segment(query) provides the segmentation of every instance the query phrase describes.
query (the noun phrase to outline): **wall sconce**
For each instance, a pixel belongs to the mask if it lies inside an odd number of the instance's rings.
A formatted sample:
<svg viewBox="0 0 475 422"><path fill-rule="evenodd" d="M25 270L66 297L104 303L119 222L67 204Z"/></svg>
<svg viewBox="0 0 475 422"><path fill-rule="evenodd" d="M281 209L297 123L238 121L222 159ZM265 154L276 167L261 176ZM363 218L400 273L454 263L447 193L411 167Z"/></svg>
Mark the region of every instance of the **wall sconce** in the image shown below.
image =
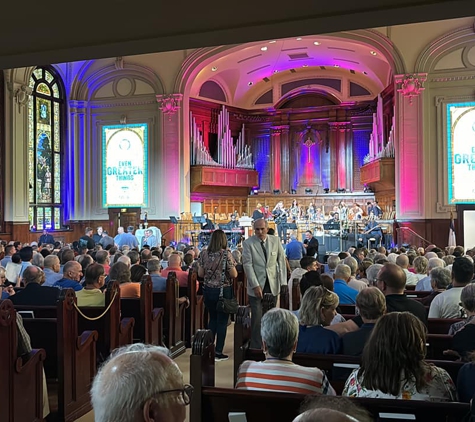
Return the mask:
<svg viewBox="0 0 475 422"><path fill-rule="evenodd" d="M327 194L329 193L330 189L328 188L324 188L324 193Z"/></svg>
<svg viewBox="0 0 475 422"><path fill-rule="evenodd" d="M309 188L306 188L305 191L306 194L312 194L313 192L313 190Z"/></svg>
<svg viewBox="0 0 475 422"><path fill-rule="evenodd" d="M274 189L273 192L274 195L277 195L281 193L282 192L278 189Z"/></svg>

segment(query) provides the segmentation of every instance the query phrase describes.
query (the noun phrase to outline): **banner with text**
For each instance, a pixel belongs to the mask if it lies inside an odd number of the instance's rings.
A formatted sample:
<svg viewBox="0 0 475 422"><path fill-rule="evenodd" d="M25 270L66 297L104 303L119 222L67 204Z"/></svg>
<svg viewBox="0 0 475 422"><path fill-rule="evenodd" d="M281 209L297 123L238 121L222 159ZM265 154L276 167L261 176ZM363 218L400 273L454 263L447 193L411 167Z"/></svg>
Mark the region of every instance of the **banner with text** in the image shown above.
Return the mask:
<svg viewBox="0 0 475 422"><path fill-rule="evenodd" d="M148 206L148 124L128 124L126 125L104 126L102 132L103 155L102 159L103 179L103 207L139 206L144 207Z"/></svg>

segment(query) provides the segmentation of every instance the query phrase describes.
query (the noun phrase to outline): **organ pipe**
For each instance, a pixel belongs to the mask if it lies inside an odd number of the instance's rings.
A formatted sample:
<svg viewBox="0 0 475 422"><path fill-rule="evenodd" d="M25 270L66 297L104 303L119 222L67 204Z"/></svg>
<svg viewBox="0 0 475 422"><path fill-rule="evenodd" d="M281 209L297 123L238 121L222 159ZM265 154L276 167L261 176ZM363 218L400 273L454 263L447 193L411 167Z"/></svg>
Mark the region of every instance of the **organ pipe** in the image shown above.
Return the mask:
<svg viewBox="0 0 475 422"><path fill-rule="evenodd" d="M203 142L203 137L199 130L196 120L190 111L190 121L191 161L191 165L196 165L217 166L230 169L237 168L254 169L253 159L250 147L245 142L245 125L243 125L235 146L231 133L230 124L230 114L224 105L217 118L217 128L218 138L216 160L214 160Z"/></svg>

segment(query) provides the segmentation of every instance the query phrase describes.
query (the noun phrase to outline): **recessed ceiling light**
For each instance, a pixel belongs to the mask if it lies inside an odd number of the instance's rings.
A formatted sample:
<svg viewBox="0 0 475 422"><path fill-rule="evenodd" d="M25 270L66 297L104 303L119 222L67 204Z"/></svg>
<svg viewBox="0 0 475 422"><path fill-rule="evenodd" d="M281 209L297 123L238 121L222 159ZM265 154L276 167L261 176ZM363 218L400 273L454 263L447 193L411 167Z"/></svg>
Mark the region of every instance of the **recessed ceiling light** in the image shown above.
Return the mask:
<svg viewBox="0 0 475 422"><path fill-rule="evenodd" d="M363 71L363 74L367 75L368 73L365 71Z"/></svg>
<svg viewBox="0 0 475 422"><path fill-rule="evenodd" d="M267 51L268 47L264 46L265 47L261 47L261 51Z"/></svg>
<svg viewBox="0 0 475 422"><path fill-rule="evenodd" d="M301 39L303 38L299 37L295 39L298 41L303 40Z"/></svg>
<svg viewBox="0 0 475 422"><path fill-rule="evenodd" d="M308 64L304 64L303 66L304 68L308 67Z"/></svg>
<svg viewBox="0 0 475 422"><path fill-rule="evenodd" d="M337 64L334 64L335 69L336 68L337 68L341 67Z"/></svg>
<svg viewBox="0 0 475 422"><path fill-rule="evenodd" d="M253 84L253 83L251 80L249 83L248 81L248 86L252 86Z"/></svg>
<svg viewBox="0 0 475 422"><path fill-rule="evenodd" d="M272 40L270 41L268 42L270 43L276 43L276 40Z"/></svg>
<svg viewBox="0 0 475 422"><path fill-rule="evenodd" d="M278 73L279 71L277 69L272 72L274 73Z"/></svg>
<svg viewBox="0 0 475 422"><path fill-rule="evenodd" d="M370 54L374 56L375 56L378 54L374 51L370 51Z"/></svg>
<svg viewBox="0 0 475 422"><path fill-rule="evenodd" d="M317 46L321 44L320 42L316 41L315 40L314 45L316 45Z"/></svg>
<svg viewBox="0 0 475 422"><path fill-rule="evenodd" d="M215 66L210 69L214 72L217 71L218 68Z"/></svg>

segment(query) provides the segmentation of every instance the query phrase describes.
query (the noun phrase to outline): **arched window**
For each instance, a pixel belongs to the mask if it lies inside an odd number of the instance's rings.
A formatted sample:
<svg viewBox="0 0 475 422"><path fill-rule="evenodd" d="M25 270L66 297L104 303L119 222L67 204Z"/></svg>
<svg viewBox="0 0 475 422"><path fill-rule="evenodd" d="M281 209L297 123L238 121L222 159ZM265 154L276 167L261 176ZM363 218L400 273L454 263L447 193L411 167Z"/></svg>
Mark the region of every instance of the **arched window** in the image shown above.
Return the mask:
<svg viewBox="0 0 475 422"><path fill-rule="evenodd" d="M28 146L29 186L29 219L31 228L40 230L45 229L57 230L61 228L62 214L62 146L64 103L64 92L62 81L52 68L38 68L33 71L29 85L32 90L32 94L29 99L28 110Z"/></svg>

